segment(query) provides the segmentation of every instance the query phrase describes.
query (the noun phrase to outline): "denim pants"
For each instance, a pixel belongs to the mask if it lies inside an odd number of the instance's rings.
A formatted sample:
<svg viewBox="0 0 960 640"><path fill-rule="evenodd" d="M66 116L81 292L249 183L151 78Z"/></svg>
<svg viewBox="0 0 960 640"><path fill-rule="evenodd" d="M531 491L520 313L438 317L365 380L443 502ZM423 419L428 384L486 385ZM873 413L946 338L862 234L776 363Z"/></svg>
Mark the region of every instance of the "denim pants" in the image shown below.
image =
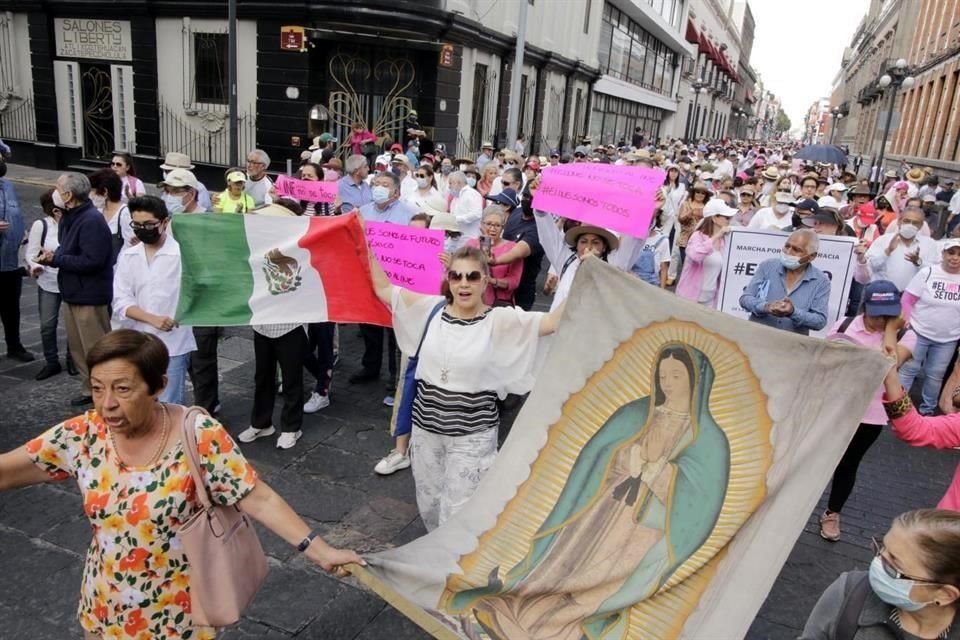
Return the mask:
<svg viewBox="0 0 960 640"><path fill-rule="evenodd" d="M947 368L957 347L958 341L954 340L946 343L935 342L923 336L918 333L916 347L913 352L913 357L900 368L900 382L908 392L916 378L922 374L924 378L922 389L922 402L919 408L920 413L926 415L932 415L937 408L940 391Z"/></svg>
<svg viewBox="0 0 960 640"><path fill-rule="evenodd" d="M187 353L175 356L171 356L166 374L168 379L168 384L158 399L162 402L183 405L185 404L185 387L187 372L189 368L191 360L191 353Z"/></svg>
<svg viewBox="0 0 960 640"><path fill-rule="evenodd" d="M62 298L60 294L48 291L38 287L38 308L40 323L40 331L44 357L46 362L51 365L59 365L57 330Z"/></svg>

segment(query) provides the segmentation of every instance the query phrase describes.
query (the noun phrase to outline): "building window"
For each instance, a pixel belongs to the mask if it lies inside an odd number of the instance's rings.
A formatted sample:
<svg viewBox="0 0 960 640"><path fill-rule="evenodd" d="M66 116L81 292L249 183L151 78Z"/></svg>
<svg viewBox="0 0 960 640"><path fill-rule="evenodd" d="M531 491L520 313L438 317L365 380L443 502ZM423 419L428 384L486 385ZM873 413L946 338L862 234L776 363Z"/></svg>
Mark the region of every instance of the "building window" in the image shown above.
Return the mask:
<svg viewBox="0 0 960 640"><path fill-rule="evenodd" d="M526 121L526 114L528 103L527 97L528 91L528 77L526 74L522 74L521 79L521 84L519 106L518 134L525 134L529 135L529 132L523 132L523 125ZM508 141L511 145L513 141Z"/></svg>
<svg viewBox="0 0 960 640"><path fill-rule="evenodd" d="M477 63L475 66L471 123L471 149L475 150L480 148L484 141L483 125L485 117L485 101L487 94L487 77L488 69L487 65Z"/></svg>
<svg viewBox="0 0 960 640"><path fill-rule="evenodd" d="M592 9L592 0L586 0L585 7L584 20L583 33L588 35L589 31L590 21L590 17Z"/></svg>
<svg viewBox="0 0 960 640"><path fill-rule="evenodd" d="M628 143L635 128L639 127L649 140L658 140L660 133L660 127L664 112L660 109L617 97L599 93L595 94L594 107L591 115L590 132L594 139L594 144L615 144Z"/></svg>
<svg viewBox="0 0 960 640"><path fill-rule="evenodd" d="M667 70L666 60L671 52L667 46L626 15L608 3L605 2L599 37L598 59L601 72L664 95L669 95L672 89L673 69ZM678 4L682 4L682 0L647 1L659 11L672 12ZM669 75L670 82L664 82Z"/></svg>
<svg viewBox="0 0 960 640"><path fill-rule="evenodd" d="M204 33L194 33L194 100L199 103L226 104L228 100L228 34Z"/></svg>

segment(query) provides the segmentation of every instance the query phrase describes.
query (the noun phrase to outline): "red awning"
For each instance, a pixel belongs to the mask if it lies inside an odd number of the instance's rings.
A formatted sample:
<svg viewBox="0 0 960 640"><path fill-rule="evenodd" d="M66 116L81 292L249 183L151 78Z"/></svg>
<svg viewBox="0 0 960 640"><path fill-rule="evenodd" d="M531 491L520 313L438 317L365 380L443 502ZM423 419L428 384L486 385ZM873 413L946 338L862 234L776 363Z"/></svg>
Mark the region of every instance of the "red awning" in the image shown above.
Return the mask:
<svg viewBox="0 0 960 640"><path fill-rule="evenodd" d="M701 32L698 37L698 52L707 54L708 58L712 59L711 54L712 48L705 34Z"/></svg>
<svg viewBox="0 0 960 640"><path fill-rule="evenodd" d="M688 22L686 32L686 42L693 44L699 44L699 37L700 37L692 20L688 19Z"/></svg>

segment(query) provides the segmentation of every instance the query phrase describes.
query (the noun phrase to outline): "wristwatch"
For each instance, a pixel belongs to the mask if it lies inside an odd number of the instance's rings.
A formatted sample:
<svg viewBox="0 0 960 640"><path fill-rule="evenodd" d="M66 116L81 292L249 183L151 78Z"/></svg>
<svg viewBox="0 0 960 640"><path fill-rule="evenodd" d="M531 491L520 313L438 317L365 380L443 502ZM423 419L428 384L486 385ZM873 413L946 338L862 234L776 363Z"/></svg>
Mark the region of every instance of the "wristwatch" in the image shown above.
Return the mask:
<svg viewBox="0 0 960 640"><path fill-rule="evenodd" d="M302 553L307 550L314 538L318 537L318 532L312 531L297 545L297 551Z"/></svg>

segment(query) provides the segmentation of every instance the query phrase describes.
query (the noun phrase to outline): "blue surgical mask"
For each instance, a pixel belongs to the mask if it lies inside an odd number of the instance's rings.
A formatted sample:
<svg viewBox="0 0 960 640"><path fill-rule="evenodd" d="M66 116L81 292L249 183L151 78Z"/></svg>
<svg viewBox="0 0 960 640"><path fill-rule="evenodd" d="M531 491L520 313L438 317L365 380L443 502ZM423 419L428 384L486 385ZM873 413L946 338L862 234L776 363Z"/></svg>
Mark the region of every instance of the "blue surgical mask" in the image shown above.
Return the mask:
<svg viewBox="0 0 960 640"><path fill-rule="evenodd" d="M475 177L469 176L467 178L467 184L472 188L476 187L477 180Z"/></svg>
<svg viewBox="0 0 960 640"><path fill-rule="evenodd" d="M371 191L372 195L373 201L378 204L382 204L386 202L390 199L390 189L384 186L379 185L373 187Z"/></svg>
<svg viewBox="0 0 960 640"><path fill-rule="evenodd" d="M462 237L456 238L447 236L444 240L444 251L449 254L452 254L462 246L463 241Z"/></svg>
<svg viewBox="0 0 960 640"><path fill-rule="evenodd" d="M916 582L912 580L902 578L898 579L892 577L884 570L881 558L876 555L871 564L869 570L869 581L872 589L879 598L886 603L901 610L909 612L915 612L925 607L930 603L917 603L911 599L910 594Z"/></svg>
<svg viewBox="0 0 960 640"><path fill-rule="evenodd" d="M162 199L169 213L172 214L182 213L184 210L183 198L168 194L163 194Z"/></svg>
<svg viewBox="0 0 960 640"><path fill-rule="evenodd" d="M781 254L780 258L782 266L786 269L792 271L798 269L801 265L801 259L795 256L790 255L786 254Z"/></svg>

